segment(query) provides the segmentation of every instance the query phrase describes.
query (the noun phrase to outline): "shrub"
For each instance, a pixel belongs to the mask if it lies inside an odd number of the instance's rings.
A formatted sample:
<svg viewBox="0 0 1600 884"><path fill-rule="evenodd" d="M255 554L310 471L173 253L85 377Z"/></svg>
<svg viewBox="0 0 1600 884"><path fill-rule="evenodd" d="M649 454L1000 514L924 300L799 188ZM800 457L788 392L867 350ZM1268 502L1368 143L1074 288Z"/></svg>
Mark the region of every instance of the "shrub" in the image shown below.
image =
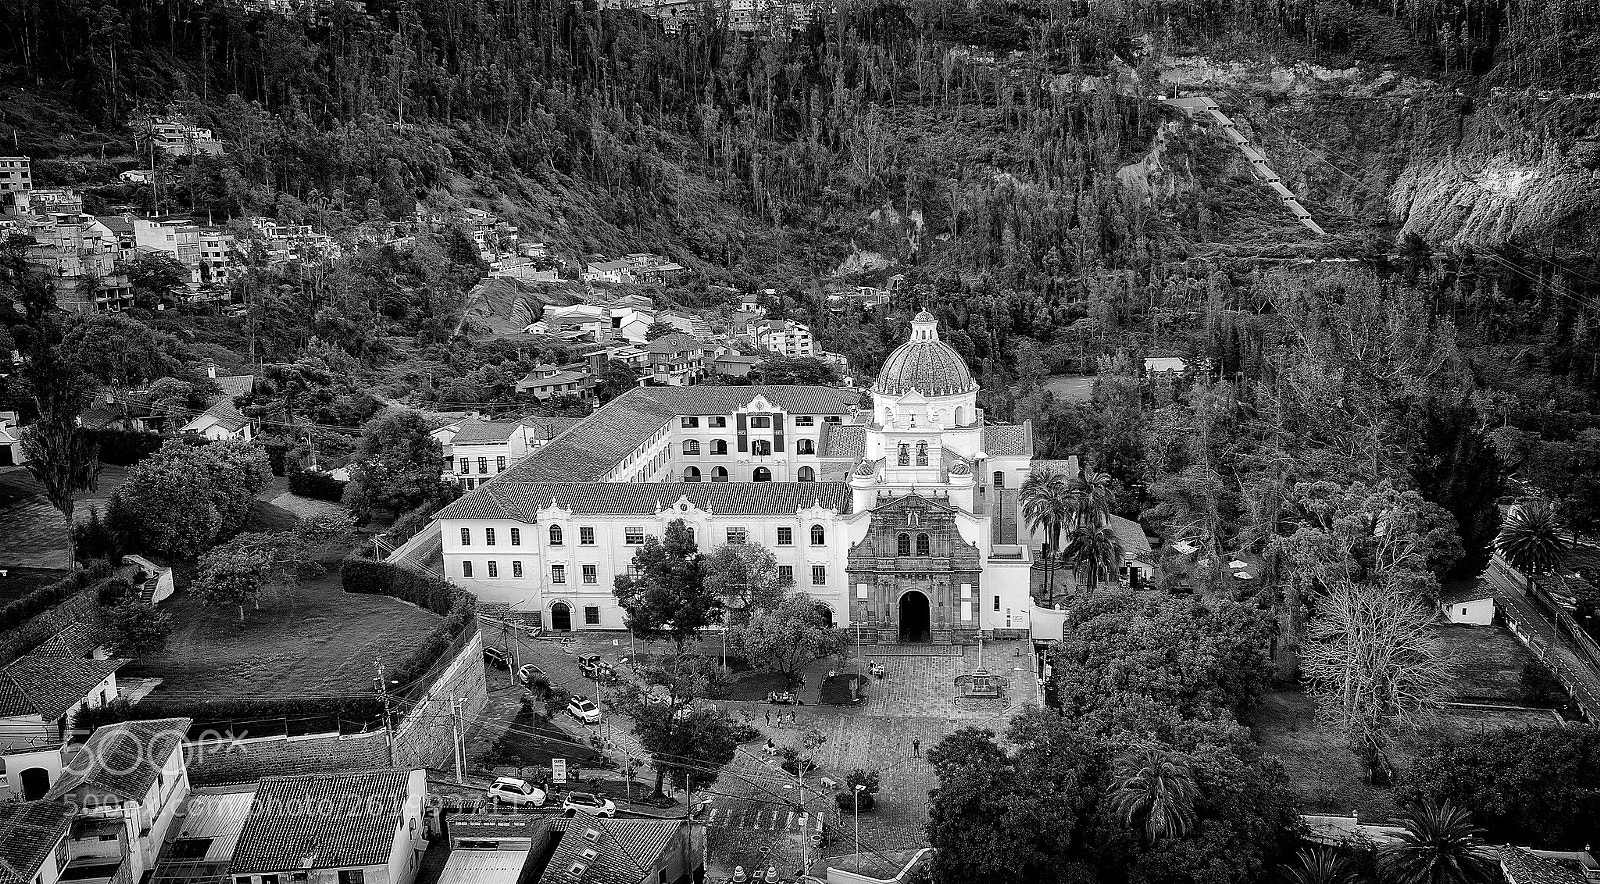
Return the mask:
<svg viewBox="0 0 1600 884"><path fill-rule="evenodd" d="M93 561L86 567L74 572L61 580L38 589L0 608L0 631L9 630L23 625L36 616L62 603L84 588L108 577L112 570L105 561Z"/></svg>
<svg viewBox="0 0 1600 884"><path fill-rule="evenodd" d="M329 474L305 470L290 472L288 483L289 490L298 496L338 503L342 500L348 483L332 478Z"/></svg>
<svg viewBox="0 0 1600 884"><path fill-rule="evenodd" d="M164 440L162 435L155 432L110 428L89 431L89 435L99 445L99 460L103 463L130 467L148 457L160 448Z"/></svg>
<svg viewBox="0 0 1600 884"><path fill-rule="evenodd" d="M185 717L194 719L190 734L198 736L210 731L224 736L243 737L308 734L341 730L360 730L382 723L383 701L375 695L336 698L260 699L168 699L148 698L135 702L120 699L100 707L82 709L74 719L74 726L89 729L124 721Z"/></svg>
<svg viewBox="0 0 1600 884"><path fill-rule="evenodd" d="M416 605L444 617L444 621L427 636L420 647L393 671L391 677L400 684L400 693L418 693L428 687L427 673L437 664L463 647L477 631L476 597L438 578L400 566L351 556L345 560L341 569L341 582L345 592L387 595Z"/></svg>
<svg viewBox="0 0 1600 884"><path fill-rule="evenodd" d="M107 561L120 561L123 551L123 543L120 535L107 520L102 518L97 507L91 507L89 517L86 521L74 524L71 530L75 548L79 557L83 559L99 559Z"/></svg>
<svg viewBox="0 0 1600 884"><path fill-rule="evenodd" d="M835 802L842 812L853 812L858 808L862 811L872 810L875 805L875 794L880 788L879 773L856 768L846 778L842 790L836 793ZM860 794L858 804L854 791L857 784L865 787Z"/></svg>

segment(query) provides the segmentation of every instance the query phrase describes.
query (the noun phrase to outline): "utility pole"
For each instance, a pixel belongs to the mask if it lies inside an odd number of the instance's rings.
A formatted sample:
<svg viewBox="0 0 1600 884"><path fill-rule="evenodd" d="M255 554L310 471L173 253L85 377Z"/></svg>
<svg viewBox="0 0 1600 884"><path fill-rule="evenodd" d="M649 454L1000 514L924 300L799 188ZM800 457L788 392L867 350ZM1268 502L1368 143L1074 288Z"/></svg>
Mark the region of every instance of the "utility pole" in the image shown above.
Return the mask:
<svg viewBox="0 0 1600 884"><path fill-rule="evenodd" d="M464 750L462 736L461 708L466 698L450 699L453 735L453 755L455 766L455 779L457 785L464 785Z"/></svg>
<svg viewBox="0 0 1600 884"><path fill-rule="evenodd" d="M796 766L798 805L802 821L802 835L801 839L802 853L802 862L801 871L802 875L809 874L810 858L810 836L806 806L804 779L805 765L809 759L802 757L796 759Z"/></svg>
<svg viewBox="0 0 1600 884"><path fill-rule="evenodd" d="M381 659L374 660L377 677L377 685L383 708L383 725L385 734L389 766L395 766L394 737L389 697L388 684Z"/></svg>

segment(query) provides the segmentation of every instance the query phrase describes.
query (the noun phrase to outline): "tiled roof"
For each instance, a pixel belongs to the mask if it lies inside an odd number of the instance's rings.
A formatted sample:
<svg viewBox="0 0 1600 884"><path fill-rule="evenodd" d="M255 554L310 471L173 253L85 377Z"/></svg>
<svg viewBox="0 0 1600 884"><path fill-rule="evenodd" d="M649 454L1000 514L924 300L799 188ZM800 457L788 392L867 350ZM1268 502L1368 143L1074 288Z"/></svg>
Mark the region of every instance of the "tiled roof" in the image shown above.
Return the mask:
<svg viewBox="0 0 1600 884"><path fill-rule="evenodd" d="M700 341L691 335L683 332L674 332L649 341L645 349L650 353L667 355L700 350L702 345Z"/></svg>
<svg viewBox="0 0 1600 884"><path fill-rule="evenodd" d="M821 458L841 458L858 459L865 455L866 432L864 427L856 425L824 424L817 455Z"/></svg>
<svg viewBox="0 0 1600 884"><path fill-rule="evenodd" d="M1137 522L1113 514L1109 517L1109 525L1123 548L1125 554L1136 558L1148 556L1152 550L1142 526Z"/></svg>
<svg viewBox="0 0 1600 884"><path fill-rule="evenodd" d="M73 816L72 810L64 803L52 801L0 802L0 884L30 884L59 841L69 829Z"/></svg>
<svg viewBox="0 0 1600 884"><path fill-rule="evenodd" d="M683 823L677 820L609 819L595 817L567 820L566 830L540 879L541 884L572 881L574 877L583 884L637 884L650 872L663 852L672 845ZM576 863L584 866L583 872L575 877L569 874ZM585 850L591 850L597 855L591 860L584 856Z"/></svg>
<svg viewBox="0 0 1600 884"><path fill-rule="evenodd" d="M30 656L82 657L86 658L102 644L98 631L91 623L78 621L61 630L32 651Z"/></svg>
<svg viewBox="0 0 1600 884"><path fill-rule="evenodd" d="M384 864L388 861L406 807L409 773L395 769L354 773L262 778L250 814L240 834L230 870L233 874L271 873L302 868L306 856L314 854L313 868L359 867Z"/></svg>
<svg viewBox="0 0 1600 884"><path fill-rule="evenodd" d="M219 376L215 378L224 396L233 397L245 396L253 392L255 384L255 375Z"/></svg>
<svg viewBox="0 0 1600 884"><path fill-rule="evenodd" d="M553 498L560 507L582 514L653 515L684 498L702 510L727 515L790 515L801 509L817 504L845 513L850 512L851 498L848 484L825 482L753 483L635 483L631 482L535 483L508 481L509 471L438 512L438 519L514 519L533 524L539 510L549 506Z"/></svg>
<svg viewBox="0 0 1600 884"><path fill-rule="evenodd" d="M1498 859L1508 884L1583 884L1586 880L1583 874L1560 863L1537 855L1527 849L1508 845L1494 848L1494 852Z"/></svg>
<svg viewBox="0 0 1600 884"><path fill-rule="evenodd" d="M760 396L790 414L841 415L850 413L857 393L841 388L818 386L756 386L637 387L627 391L500 476L496 481L559 482L598 481L667 422L679 416L728 415Z"/></svg>
<svg viewBox="0 0 1600 884"><path fill-rule="evenodd" d="M249 420L235 407L231 398L223 397L211 405L203 412L203 416L212 417L217 425L231 433L236 432L249 425ZM198 417L188 423L192 425L200 419Z"/></svg>
<svg viewBox="0 0 1600 884"><path fill-rule="evenodd" d="M1495 598L1495 591L1484 584L1477 581L1473 581L1441 595L1439 601L1443 605L1458 604L1478 600Z"/></svg>
<svg viewBox="0 0 1600 884"><path fill-rule="evenodd" d="M46 796L52 799L62 797L82 787L93 793L108 793L127 801L142 801L156 781L163 765L174 749L180 745L193 722L189 717L151 720L131 721L100 727L91 734L79 758L88 759L86 766L76 766L69 762L63 775Z"/></svg>
<svg viewBox="0 0 1600 884"><path fill-rule="evenodd" d="M1033 453L1033 444L1030 421L1020 425L987 425L983 426L982 441L983 450L989 457L1012 456L1031 457Z"/></svg>
<svg viewBox="0 0 1600 884"><path fill-rule="evenodd" d="M549 816L526 814L457 814L448 817L448 830L451 838L456 839L530 838L550 828L554 818Z"/></svg>
<svg viewBox="0 0 1600 884"><path fill-rule="evenodd" d="M90 660L79 657L30 654L0 668L0 717L35 714L48 721L59 719L87 697L108 677L129 661L123 660Z"/></svg>
<svg viewBox="0 0 1600 884"><path fill-rule="evenodd" d="M451 441L452 445L475 444L491 444L507 442L512 434L521 424L517 421L493 421L473 419L462 422L459 430Z"/></svg>
<svg viewBox="0 0 1600 884"><path fill-rule="evenodd" d="M531 439L535 441L547 441L556 437L580 423L583 418L559 417L536 416L523 419L520 423L532 430Z"/></svg>

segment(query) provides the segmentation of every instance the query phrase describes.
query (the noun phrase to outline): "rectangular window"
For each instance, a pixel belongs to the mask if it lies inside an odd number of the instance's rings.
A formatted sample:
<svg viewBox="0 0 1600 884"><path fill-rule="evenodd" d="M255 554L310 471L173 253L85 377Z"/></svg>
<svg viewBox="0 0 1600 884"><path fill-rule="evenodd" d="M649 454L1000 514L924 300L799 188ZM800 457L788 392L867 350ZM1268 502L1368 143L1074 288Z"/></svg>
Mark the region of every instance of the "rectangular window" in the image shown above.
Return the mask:
<svg viewBox="0 0 1600 884"><path fill-rule="evenodd" d="M466 527L460 528L461 545L466 546L470 545L470 528Z"/></svg>
<svg viewBox="0 0 1600 884"><path fill-rule="evenodd" d="M788 527L779 527L777 530L777 545L782 546L788 546L793 544L792 528Z"/></svg>
<svg viewBox="0 0 1600 884"><path fill-rule="evenodd" d="M496 472L503 472L506 468L507 462L506 456L496 456Z"/></svg>
<svg viewBox="0 0 1600 884"><path fill-rule="evenodd" d="M495 529L491 527L487 527L485 530L485 540L487 546L496 546Z"/></svg>
<svg viewBox="0 0 1600 884"><path fill-rule="evenodd" d="M513 560L512 565L513 577L520 578L523 576L523 566L521 560Z"/></svg>
<svg viewBox="0 0 1600 884"><path fill-rule="evenodd" d="M585 625L600 625L600 609L596 606L586 606L584 610Z"/></svg>
<svg viewBox="0 0 1600 884"><path fill-rule="evenodd" d="M726 531L726 542L730 544L744 544L746 541L746 529L743 527L729 527Z"/></svg>
<svg viewBox="0 0 1600 884"><path fill-rule="evenodd" d="M351 869L338 871L338 884L365 884L364 870L360 869Z"/></svg>
<svg viewBox="0 0 1600 884"><path fill-rule="evenodd" d="M586 564L582 566L582 580L584 584L597 584L597 565Z"/></svg>
<svg viewBox="0 0 1600 884"><path fill-rule="evenodd" d="M681 428L697 428L699 424L698 417L681 417Z"/></svg>
<svg viewBox="0 0 1600 884"><path fill-rule="evenodd" d="M708 418L708 427L713 428L726 428L727 424L727 418L724 416L712 416Z"/></svg>
<svg viewBox="0 0 1600 884"><path fill-rule="evenodd" d="M997 594L994 598L994 603L993 610L997 612L1001 610L1001 597Z"/></svg>
<svg viewBox="0 0 1600 884"><path fill-rule="evenodd" d="M630 526L625 528L625 545L642 545L644 542L644 528L636 526Z"/></svg>
<svg viewBox="0 0 1600 884"><path fill-rule="evenodd" d="M481 474L488 474L488 461L487 457L478 457L478 472Z"/></svg>
<svg viewBox="0 0 1600 884"><path fill-rule="evenodd" d="M804 415L799 416L795 416L794 421L795 426L800 427L810 427L814 426L815 420L814 416Z"/></svg>
<svg viewBox="0 0 1600 884"><path fill-rule="evenodd" d="M462 576L465 578L470 578L473 576L472 563L471 561L464 561L461 563L462 571Z"/></svg>
<svg viewBox="0 0 1600 884"><path fill-rule="evenodd" d="M467 474L470 470L469 459L465 457L459 458L459 472L462 474Z"/></svg>
<svg viewBox="0 0 1600 884"><path fill-rule="evenodd" d="M487 569L488 577L493 578L498 578L498 572L497 561L491 559L487 564Z"/></svg>
<svg viewBox="0 0 1600 884"><path fill-rule="evenodd" d="M812 584L817 586L826 585L827 580L826 573L826 566L817 565L812 567Z"/></svg>
<svg viewBox="0 0 1600 884"><path fill-rule="evenodd" d="M793 583L793 567L788 565L779 565L777 569L780 582L791 584Z"/></svg>
<svg viewBox="0 0 1600 884"><path fill-rule="evenodd" d="M595 533L593 527L580 527L579 531L580 545L589 546L595 545Z"/></svg>
<svg viewBox="0 0 1600 884"><path fill-rule="evenodd" d="M565 584L565 566L560 564L555 564L551 566L551 582L554 584Z"/></svg>
<svg viewBox="0 0 1600 884"><path fill-rule="evenodd" d="M512 546L520 546L521 538L520 529L516 527L512 527L510 530L510 540Z"/></svg>
<svg viewBox="0 0 1600 884"><path fill-rule="evenodd" d="M757 428L766 429L771 427L771 418L766 415L752 415L749 420L749 426L754 429Z"/></svg>

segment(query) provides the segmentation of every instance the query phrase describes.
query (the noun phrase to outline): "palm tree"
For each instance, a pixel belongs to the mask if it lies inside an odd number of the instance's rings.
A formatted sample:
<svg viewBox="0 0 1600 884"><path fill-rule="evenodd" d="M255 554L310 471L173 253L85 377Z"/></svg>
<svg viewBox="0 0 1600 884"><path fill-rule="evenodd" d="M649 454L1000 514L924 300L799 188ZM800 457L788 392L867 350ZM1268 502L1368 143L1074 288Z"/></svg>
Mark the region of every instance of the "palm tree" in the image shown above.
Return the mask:
<svg viewBox="0 0 1600 884"><path fill-rule="evenodd" d="M1111 806L1127 826L1134 826L1142 817L1144 833L1152 844L1166 837L1180 838L1193 828L1196 822L1194 804L1197 789L1185 755L1155 747L1148 747L1127 753L1117 759L1114 769L1115 784L1110 797Z"/></svg>
<svg viewBox="0 0 1600 884"><path fill-rule="evenodd" d="M1047 592L1050 604L1054 605L1054 571L1063 531L1075 509L1076 504L1072 484L1064 474L1047 468L1031 473L1020 489L1020 508L1022 517L1033 531L1043 531L1048 539L1049 552L1045 559L1047 579Z"/></svg>
<svg viewBox="0 0 1600 884"><path fill-rule="evenodd" d="M1125 550L1113 530L1108 527L1092 527L1080 524L1072 533L1062 554L1062 559L1075 567L1086 582L1091 594L1101 581L1114 582L1117 574L1124 561Z"/></svg>
<svg viewBox="0 0 1600 884"><path fill-rule="evenodd" d="M1356 884L1358 877L1356 869L1350 861L1331 848L1323 846L1298 851L1299 868L1284 867L1281 876L1285 884Z"/></svg>
<svg viewBox="0 0 1600 884"><path fill-rule="evenodd" d="M1552 572L1560 567L1572 545L1573 540L1552 504L1544 501L1535 501L1513 507L1507 516L1495 541L1496 549L1504 559L1524 574L1533 575Z"/></svg>
<svg viewBox="0 0 1600 884"><path fill-rule="evenodd" d="M1381 848L1376 860L1380 879L1387 884L1490 884L1499 877L1497 865L1480 843L1478 830L1467 811L1448 802L1441 805L1428 800L1421 805L1409 807L1402 818L1403 832L1398 835L1396 841Z"/></svg>
<svg viewBox="0 0 1600 884"><path fill-rule="evenodd" d="M1080 470L1076 480L1078 499L1077 515L1079 524L1087 524L1097 526L1104 525L1108 521L1112 504L1111 478L1108 474L1095 472L1091 469Z"/></svg>

